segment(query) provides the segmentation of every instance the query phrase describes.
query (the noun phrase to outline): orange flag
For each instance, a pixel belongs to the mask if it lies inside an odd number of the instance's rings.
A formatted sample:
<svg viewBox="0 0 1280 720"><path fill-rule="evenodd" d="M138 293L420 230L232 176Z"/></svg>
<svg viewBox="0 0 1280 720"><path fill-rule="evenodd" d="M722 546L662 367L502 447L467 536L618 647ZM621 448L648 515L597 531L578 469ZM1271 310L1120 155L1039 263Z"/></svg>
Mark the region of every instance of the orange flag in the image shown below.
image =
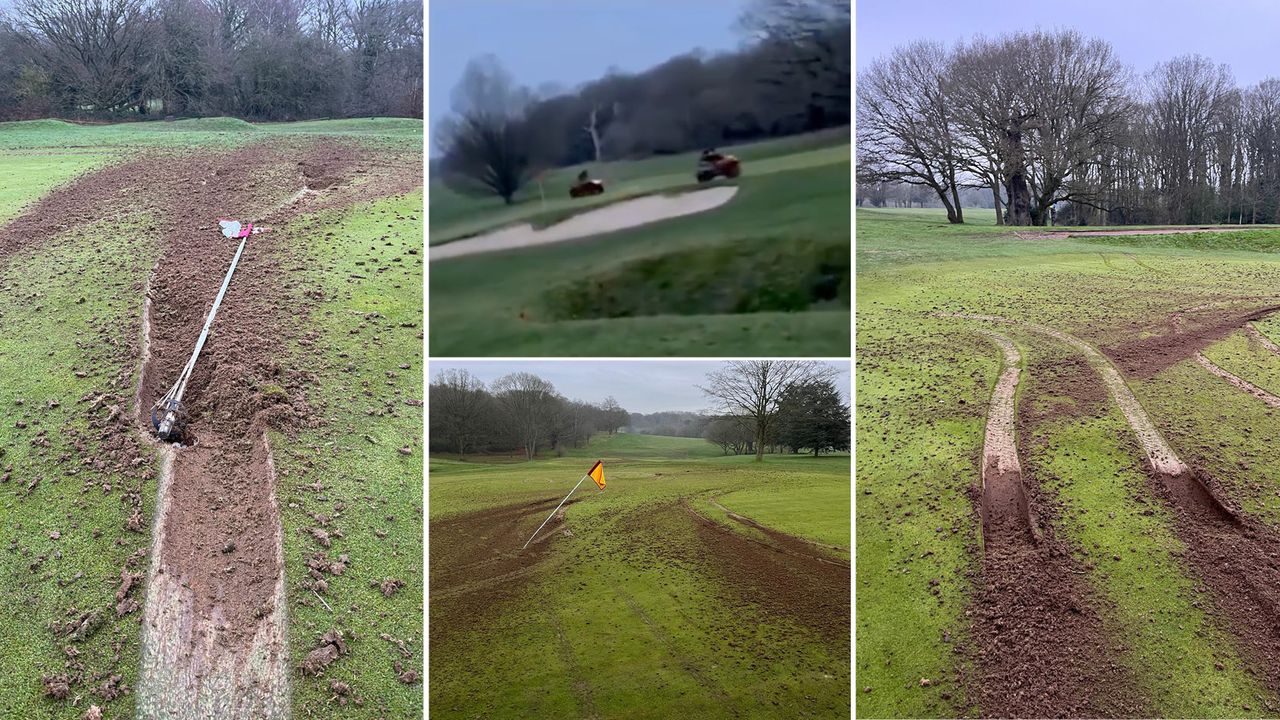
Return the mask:
<svg viewBox="0 0 1280 720"><path fill-rule="evenodd" d="M606 485L604 477L602 461L597 461L588 472L589 477L590 476L600 489L604 489Z"/></svg>

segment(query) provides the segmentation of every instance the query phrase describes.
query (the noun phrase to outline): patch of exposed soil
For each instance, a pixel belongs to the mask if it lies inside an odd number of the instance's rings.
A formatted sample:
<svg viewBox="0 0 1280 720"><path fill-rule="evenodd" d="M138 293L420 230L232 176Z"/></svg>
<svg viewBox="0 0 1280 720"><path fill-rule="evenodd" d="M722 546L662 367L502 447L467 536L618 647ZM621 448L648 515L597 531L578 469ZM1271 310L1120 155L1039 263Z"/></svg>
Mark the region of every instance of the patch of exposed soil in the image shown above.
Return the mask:
<svg viewBox="0 0 1280 720"><path fill-rule="evenodd" d="M520 548L560 500L553 498L534 502L497 507L430 521L429 610L431 617L429 642L435 647L477 627L503 603L518 598L525 584L538 569L555 537L564 529L563 515L553 518L525 550ZM577 501L569 500L566 507Z"/></svg>
<svg viewBox="0 0 1280 720"><path fill-rule="evenodd" d="M768 535L779 544L774 547L757 542L697 513L685 502L681 507L693 522L693 529L700 544L699 563L741 598L759 607L768 615L778 615L809 629L839 647L848 647L850 634L850 565L834 560L830 554L776 530ZM674 508L667 508L658 512L671 512Z"/></svg>
<svg viewBox="0 0 1280 720"><path fill-rule="evenodd" d="M1014 393L1020 356L1010 341L992 333L1004 352L1005 366L995 390L988 419L979 511L984 520L982 569L974 581L975 593L970 610L970 641L959 650L972 660L975 672L967 681L969 697L977 703L984 717L1104 717L1141 715L1142 703L1113 648L1100 608L1104 606L1084 579L1084 570L1065 544L1054 538L1052 527L1057 507L1023 473L1014 436L1027 437L1032 424L1066 412L1088 411L1087 397L1071 403L1069 408L1043 408L1025 400L1016 415L1020 428L1015 429ZM1043 380L1037 375L1042 366L1032 365L1037 391L1076 400L1071 371L1088 370L1078 365L1049 370Z"/></svg>
<svg viewBox="0 0 1280 720"><path fill-rule="evenodd" d="M1165 443L1122 380L1109 364L1091 357L1091 363L1123 411L1148 457L1147 469L1155 493L1175 514L1175 530L1186 547L1185 558L1212 598L1215 610L1244 648L1252 666L1264 676L1270 689L1280 688L1280 533L1237 509L1221 492L1219 484L1193 470ZM1064 333L1029 324L1032 328L1063 340L1087 355L1095 352L1088 345ZM1153 438L1160 442L1153 447Z"/></svg>
<svg viewBox="0 0 1280 720"><path fill-rule="evenodd" d="M227 151L147 152L133 160L89 173L43 197L0 232L0 260L18 249L39 247L59 234L109 217L141 214L151 221L146 235L163 252L147 288L141 378L137 386L124 374L111 389L90 392L83 399L93 445L77 435L76 448L99 469L143 482L153 471L139 443L149 434L147 410L184 365L236 245L216 232L220 217L251 219L279 230L250 240L185 398L191 443L167 464L157 514L144 632L153 638L143 651L155 672L142 674L139 709L146 717L149 697L168 704L174 713L216 714L241 711L261 716L287 715L287 676L271 668L284 655L279 526L269 452L262 442L262 428L308 419L296 378L273 360L306 309L279 302L291 268L286 267L288 229L277 226L301 214L410 190L421 183L420 166L394 165L387 158L343 142L292 139ZM118 328L109 328L97 345L113 349L116 364L126 366L137 345L120 341ZM125 488L134 510L126 525L140 533L146 525L139 492ZM277 684L276 689L238 684L243 677ZM117 611L133 611L128 587ZM325 192L298 192L313 178ZM237 536L233 552L223 552L231 533Z"/></svg>
<svg viewBox="0 0 1280 720"><path fill-rule="evenodd" d="M986 335L1001 348L1004 362L994 390L987 418L984 440L980 513L983 523L983 542L1001 541L1014 536L1030 539L1033 529L1022 479L1022 474L1016 446L1014 422L1015 413L1014 398L1019 380L1021 357L1017 348L1007 337L991 331L984 331Z"/></svg>
<svg viewBox="0 0 1280 720"><path fill-rule="evenodd" d="M1259 319L1276 311L1280 306L1271 305L1247 310L1219 310L1194 313L1187 311L1177 314L1177 323L1172 318L1159 334L1141 337L1139 333L1152 328L1134 328L1133 339L1122 344L1100 348L1126 374L1139 378L1147 378L1181 361L1193 358L1198 352L1229 335L1248 322Z"/></svg>

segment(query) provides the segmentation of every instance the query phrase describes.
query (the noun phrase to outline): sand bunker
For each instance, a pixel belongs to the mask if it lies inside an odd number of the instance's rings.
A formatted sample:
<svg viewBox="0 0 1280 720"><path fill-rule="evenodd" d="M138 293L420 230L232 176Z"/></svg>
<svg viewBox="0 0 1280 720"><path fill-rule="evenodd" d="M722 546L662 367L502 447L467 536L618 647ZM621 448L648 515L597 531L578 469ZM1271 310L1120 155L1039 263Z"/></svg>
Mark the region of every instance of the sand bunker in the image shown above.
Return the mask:
<svg viewBox="0 0 1280 720"><path fill-rule="evenodd" d="M518 225L482 235L429 248L429 261L481 253L515 249L558 242L613 232L650 223L711 210L728 202L737 193L737 187L722 186L676 195L652 195L619 202L574 216L564 221L537 231L529 224Z"/></svg>

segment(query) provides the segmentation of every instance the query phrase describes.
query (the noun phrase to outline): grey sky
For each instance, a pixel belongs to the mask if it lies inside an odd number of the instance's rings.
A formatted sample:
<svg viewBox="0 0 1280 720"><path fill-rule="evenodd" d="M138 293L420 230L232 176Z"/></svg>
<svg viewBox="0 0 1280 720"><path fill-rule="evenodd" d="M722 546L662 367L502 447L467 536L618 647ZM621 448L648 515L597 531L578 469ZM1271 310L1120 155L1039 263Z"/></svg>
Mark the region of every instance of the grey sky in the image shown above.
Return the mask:
<svg viewBox="0 0 1280 720"><path fill-rule="evenodd" d="M554 384L560 393L572 399L598 402L611 395L628 411L647 413L662 411L701 411L709 408L708 400L696 386L704 382L707 373L722 368L725 364L720 361L647 360L591 361L458 361L434 360L430 362L430 377L444 369L459 368L467 370L487 384L506 374L520 371L533 373ZM847 403L849 388L849 361L836 361L828 363L841 371L836 383Z"/></svg>
<svg viewBox="0 0 1280 720"><path fill-rule="evenodd" d="M1018 30L1070 28L1111 42L1119 58L1141 75L1157 63L1183 54L1197 53L1231 67L1240 86L1248 86L1272 76L1280 77L1280 3L1273 0L1075 0L1068 3L1010 3L1004 0L972 0L966 3L943 0L858 0L856 4L856 56L859 69L899 45L918 39L938 40L948 45L976 34L994 35Z"/></svg>
<svg viewBox="0 0 1280 720"><path fill-rule="evenodd" d="M570 88L604 75L612 65L626 72L641 71L699 47L712 52L736 48L744 38L734 27L744 7L744 0L430 0L428 10L429 99L428 118L431 124L449 113L451 92L470 59L490 53L497 56L520 84L535 88L544 83L555 82Z"/></svg>

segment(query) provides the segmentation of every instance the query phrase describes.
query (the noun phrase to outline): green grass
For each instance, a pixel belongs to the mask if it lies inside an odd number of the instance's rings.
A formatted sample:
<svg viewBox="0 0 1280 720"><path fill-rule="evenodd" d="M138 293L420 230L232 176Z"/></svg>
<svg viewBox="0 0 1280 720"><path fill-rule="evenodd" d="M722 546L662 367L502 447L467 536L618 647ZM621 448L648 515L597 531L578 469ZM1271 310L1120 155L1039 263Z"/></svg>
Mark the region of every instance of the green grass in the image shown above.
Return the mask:
<svg viewBox="0 0 1280 720"><path fill-rule="evenodd" d="M953 645L967 633L966 607L977 562L977 517L965 489L979 483L983 420L998 366L998 350L975 332L987 323L935 316L940 311L990 314L1047 325L1076 335L1106 352L1141 337L1169 332L1171 313L1210 303L1258 306L1273 296L1280 277L1280 229L1260 228L1241 232L1111 237L1025 239L993 224L990 211L966 210L970 223L951 227L938 211L859 209L857 245L858 368L857 601L858 712L871 716L964 715L975 711L950 680L963 662ZM1155 712L1177 716L1225 716L1264 712L1275 693L1259 686L1245 657L1181 556L1173 522L1140 470L1141 454L1122 418L1108 399L1104 416L1048 421L1035 430L1034 444L1019 449L1037 484L1064 506L1053 529L1091 570L1080 580L1100 598L1112 651ZM1180 457L1214 478L1251 514L1280 525L1280 467L1267 443L1280 429L1275 411L1209 374L1188 358L1148 378L1127 377L1128 383ZM1280 388L1280 360L1236 334L1205 352L1225 368L1265 387ZM1032 355L1066 356L1066 345L1002 325ZM1019 390L1018 404L1071 400L1043 395L1033 363ZM950 699L919 687L919 678L941 676ZM1275 331L1274 319L1258 326Z"/></svg>
<svg viewBox="0 0 1280 720"><path fill-rule="evenodd" d="M673 155L659 155L640 160L624 160L555 169L543 175L541 193L537 182L526 185L515 197L513 205L505 205L500 198L459 194L437 179L432 182L430 190L430 244L436 244L518 222L532 222L537 225L593 207L635 196L696 186L694 174L699 152L689 152ZM743 176L755 176L778 171L850 161L849 129L840 129L722 148L723 152L735 155L744 163ZM585 167L594 178L605 180L607 190L602 196L573 199L568 197L568 190L576 181L577 174Z"/></svg>
<svg viewBox="0 0 1280 720"><path fill-rule="evenodd" d="M255 125L239 119L222 117L182 120L167 122L161 120L111 124L79 125L58 120L43 120L0 123L0 223L7 221L44 194L87 171L131 157L141 150L179 150L193 148L229 148L277 137L321 135L352 138L397 148L420 148L423 128L421 119L379 118L278 123Z"/></svg>
<svg viewBox="0 0 1280 720"><path fill-rule="evenodd" d="M527 249L436 261L431 268L431 352L438 356L495 355L777 355L844 356L849 346L847 246L848 240L849 164L838 162L759 175L748 172L738 180L739 192L728 204L714 210L596 237ZM820 280L832 286L833 300L816 290Z"/></svg>
<svg viewBox="0 0 1280 720"><path fill-rule="evenodd" d="M290 649L295 667L313 647L320 635L335 627L354 633L350 655L338 660L321 679L294 677L294 713L300 717L368 718L417 716L422 705L423 683L404 684L395 677L394 662L423 674L423 565L422 408L405 402L423 398L421 252L409 254L421 246L422 195L415 193L309 218L287 232L313 268L300 290L322 290L327 298L313 307L301 332L307 343L296 347L293 364L316 375L309 401L322 407L325 426L290 437L273 437L281 479L279 493L285 537ZM325 608L308 586L307 560L320 551L334 561L342 554L351 558L342 576L326 576ZM327 551L304 532L315 525L311 512L333 516L329 531L343 534ZM346 682L365 704L344 708L333 702L329 682ZM372 584L389 578L401 580L406 586L387 599ZM406 641L414 656L405 659L383 634ZM314 242L321 232L332 233L331 241ZM387 270L368 273L371 264Z"/></svg>
<svg viewBox="0 0 1280 720"><path fill-rule="evenodd" d="M83 398L103 393L132 398L137 359L129 345L142 300L139 281L156 253L140 233L122 232L119 226L96 225L61 235L47 247L12 254L0 266L0 526L6 545L0 557L0 655L6 666L0 677L0 716L79 719L87 708L44 698L40 677L63 674L68 657L63 649L74 645L85 675L117 673L129 686L135 686L139 663L139 611L118 619L115 596L126 560L136 552L145 553L130 571L145 574L156 485L153 472L144 480L124 477L96 466L67 460L93 457L100 449L99 433L89 430ZM55 635L49 625L82 612L96 612L102 623L87 639L79 641ZM102 679L72 687L72 692L120 717L132 716L132 694L107 703L98 693ZM133 490L141 495L147 530L136 534L124 528L133 508L124 496ZM106 343L124 341L121 353ZM80 451L73 445L78 436L86 442Z"/></svg>
<svg viewBox="0 0 1280 720"><path fill-rule="evenodd" d="M565 513L574 537L558 539L534 578L483 624L469 627L445 647L432 647L430 712L434 718L574 716L589 712L608 718L842 716L848 709L848 660L785 620L764 616L751 605L726 605L720 585L696 565L671 559L673 554L692 552L686 516L675 503L743 492L757 514L784 516L808 508L814 518L790 529L849 544L849 537L821 520L835 515L820 506L848 492L848 458L769 458L763 463L706 453L703 440L621 434L597 439L576 456L510 465L431 459L430 521L478 509L563 495L595 458L603 458L608 486L603 492L590 487ZM431 623L450 623L437 613Z"/></svg>
<svg viewBox="0 0 1280 720"><path fill-rule="evenodd" d="M422 397L422 194L418 193L275 228L293 241L312 271L306 284L288 284L298 293L321 287L329 292L301 329L326 344L301 347L291 360L300 371L314 373L311 402L326 405L327 425L275 441L285 523L291 648L297 661L314 644L314 636L336 625L357 633L350 655L332 666L329 676L347 679L365 701L361 709L338 708L324 682L294 678L295 712L315 717L413 717L421 706L423 684L401 684L391 670L398 653L379 633L405 640L413 653L403 666L422 671L422 562L421 409L402 400ZM145 573L155 481L115 477L93 463L99 438L91 432L80 449L71 444L84 430L88 403L98 391L126 397L119 405L128 412L134 388L142 283L157 257L145 228L152 222L123 203L109 218L0 260L0 525L9 542L0 571L1 633L0 717L80 718L91 701L105 707L107 717L132 717L132 693L108 703L99 696L102 677L72 688L76 705L43 699L39 677L64 672L68 642L48 629L72 610L99 612L105 620L86 641L75 643L85 674L118 673L129 687L137 685L139 612L116 619L114 597L127 556L142 550L133 571ZM79 174L150 149L227 148L286 134L348 136L356 142L418 152L422 121L385 118L255 126L228 117L186 121L83 126L53 120L0 124L0 224ZM296 532L307 520L304 509L330 514L346 535L333 550L351 555L351 568L330 583L330 603L340 616L330 616L300 584L311 548ZM123 529L132 509L122 495L138 491L148 531L133 534ZM389 600L368 585L391 576L407 584ZM351 277L380 259L388 269L359 281ZM322 494L300 488L318 480L327 488ZM350 335L352 319L374 330ZM351 358L361 358L354 372L344 372ZM27 483L40 479L28 497ZM352 309L377 316L353 316Z"/></svg>

